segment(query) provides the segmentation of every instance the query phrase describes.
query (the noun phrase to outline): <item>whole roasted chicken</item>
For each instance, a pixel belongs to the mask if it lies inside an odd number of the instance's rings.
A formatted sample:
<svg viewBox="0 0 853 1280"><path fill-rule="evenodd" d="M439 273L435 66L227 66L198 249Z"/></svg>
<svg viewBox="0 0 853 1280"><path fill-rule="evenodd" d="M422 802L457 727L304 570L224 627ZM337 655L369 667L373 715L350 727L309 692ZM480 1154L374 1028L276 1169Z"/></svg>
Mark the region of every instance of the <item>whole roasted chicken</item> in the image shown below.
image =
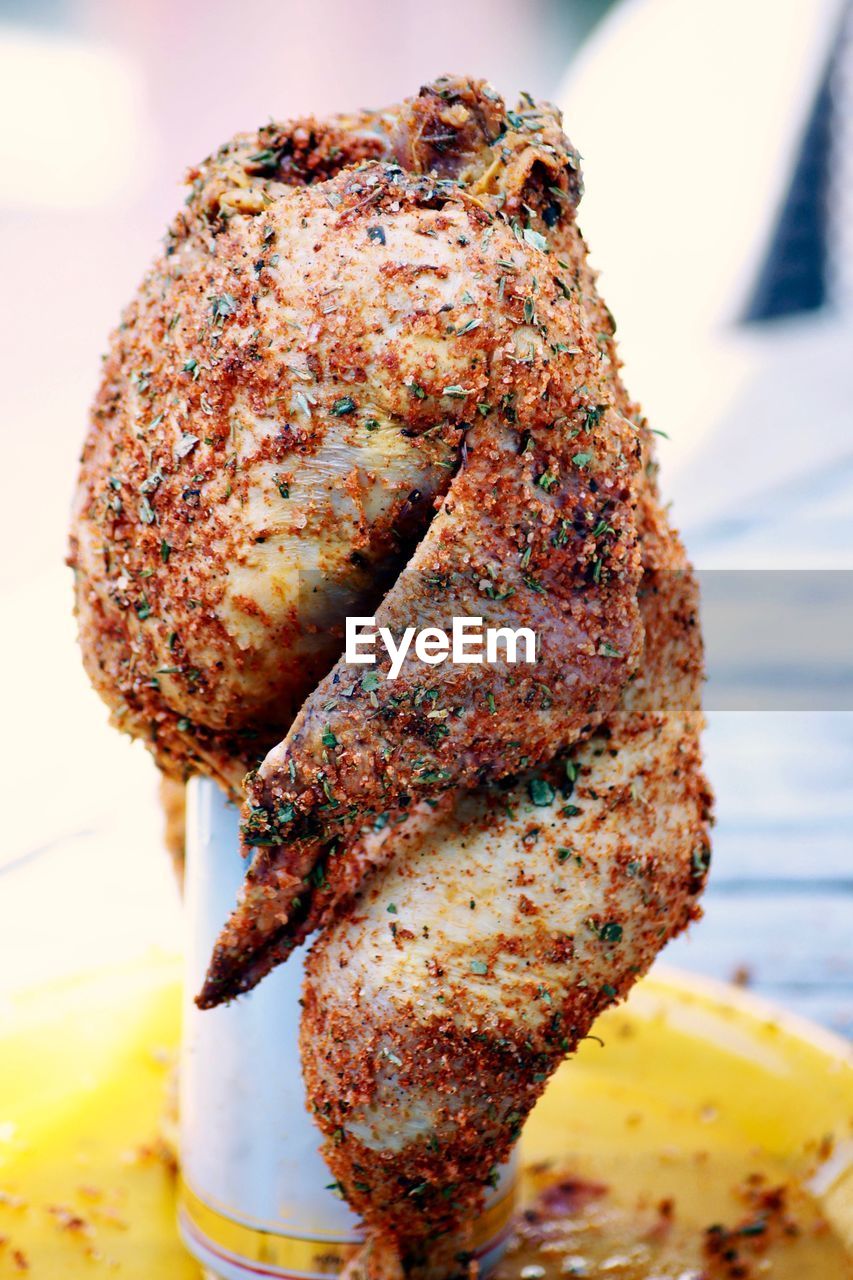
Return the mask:
<svg viewBox="0 0 853 1280"><path fill-rule="evenodd" d="M250 861L243 893L219 940L199 1002L204 1008L245 992L318 928L305 990L302 1051L308 1090L335 1176L372 1231L362 1264L369 1270L454 1272L465 1249L464 1228L553 1068L694 914L706 869L709 798L699 757L701 654L694 580L658 505L648 427L620 383L611 316L598 296L574 216L582 189L577 158L552 107L525 98L513 112L485 82L445 77L390 111L272 126L238 137L190 174L190 197L113 340L82 461L71 546L84 663L120 727L146 740L166 775L206 772L244 803L242 834ZM538 636L532 665L407 662L393 680L386 659L368 669L341 657L345 616L371 614L392 633L449 626L456 615Z"/></svg>

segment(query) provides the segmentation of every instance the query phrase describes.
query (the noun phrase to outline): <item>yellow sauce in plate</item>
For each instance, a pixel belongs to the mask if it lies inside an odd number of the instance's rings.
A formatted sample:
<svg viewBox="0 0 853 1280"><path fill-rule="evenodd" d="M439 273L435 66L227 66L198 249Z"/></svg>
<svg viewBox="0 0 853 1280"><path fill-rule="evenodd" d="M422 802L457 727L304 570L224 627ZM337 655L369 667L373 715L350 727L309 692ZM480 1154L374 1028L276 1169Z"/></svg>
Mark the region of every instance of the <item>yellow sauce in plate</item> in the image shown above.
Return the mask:
<svg viewBox="0 0 853 1280"><path fill-rule="evenodd" d="M592 1039L556 1075L525 1129L522 1144L526 1210L497 1280L544 1280L575 1275L616 1280L833 1280L850 1277L853 1240L853 1073L840 1044L815 1028L778 1018L747 998L696 980L645 979L623 1008L606 1014L595 1027L605 1046ZM199 1280L199 1269L180 1244L175 1225L175 1177L160 1140L167 1088L179 1034L179 963L163 956L6 1000L0 1025L0 1275L56 1279ZM767 1199L784 1186L782 1202Z"/></svg>
<svg viewBox="0 0 853 1280"><path fill-rule="evenodd" d="M625 1006L604 1015L576 1058L562 1066L530 1120L523 1138L525 1213L495 1280L551 1280L574 1275L600 1280L849 1280L853 1273L853 1073L846 1047L834 1038L730 988L696 978L674 977L642 981Z"/></svg>

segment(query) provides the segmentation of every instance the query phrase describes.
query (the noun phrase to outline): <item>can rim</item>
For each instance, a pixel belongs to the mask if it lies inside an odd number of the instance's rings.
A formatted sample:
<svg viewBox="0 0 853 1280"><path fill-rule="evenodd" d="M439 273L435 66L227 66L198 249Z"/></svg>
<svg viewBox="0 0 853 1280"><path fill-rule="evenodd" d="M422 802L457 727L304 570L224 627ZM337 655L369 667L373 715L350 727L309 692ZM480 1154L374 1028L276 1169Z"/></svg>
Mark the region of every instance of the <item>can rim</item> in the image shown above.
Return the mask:
<svg viewBox="0 0 853 1280"><path fill-rule="evenodd" d="M360 1237L343 1240L306 1235L294 1236L291 1229L279 1231L271 1227L250 1224L241 1218L209 1203L192 1188L182 1173L178 1179L177 1195L178 1217L182 1231L205 1250L225 1261L241 1266L250 1274L322 1279L339 1273L343 1266L357 1251L362 1241ZM480 1258L501 1243L510 1230L517 1199L518 1178L514 1177L503 1195L487 1207L474 1219L469 1250L474 1258Z"/></svg>

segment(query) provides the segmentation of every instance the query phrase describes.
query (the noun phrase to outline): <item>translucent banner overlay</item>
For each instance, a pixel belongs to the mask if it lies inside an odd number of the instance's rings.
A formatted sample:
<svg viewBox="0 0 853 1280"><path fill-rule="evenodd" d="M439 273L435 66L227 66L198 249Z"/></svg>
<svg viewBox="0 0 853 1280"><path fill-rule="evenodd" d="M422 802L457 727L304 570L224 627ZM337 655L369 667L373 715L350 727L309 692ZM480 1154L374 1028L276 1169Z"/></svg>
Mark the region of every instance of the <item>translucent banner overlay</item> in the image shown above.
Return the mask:
<svg viewBox="0 0 853 1280"><path fill-rule="evenodd" d="M700 613L706 653L707 678L702 701L707 710L793 711L853 710L853 570L725 570L699 571ZM405 628L441 628L451 637L454 617L482 618L484 654L487 628L518 628L531 623L523 593L530 587L522 580L506 588L516 575L496 569L494 582L485 580L481 594L466 583L425 578L420 587L407 570L406 602L397 599L391 629L398 643ZM375 615L377 627L388 621L382 598L392 588L399 565L383 580L366 573L359 584L313 572L299 574L297 614L326 635L332 651L344 655L345 619ZM540 655L553 645L565 651L566 641L547 610L532 608L538 619L537 644ZM418 661L412 636L402 669L406 675ZM422 666L430 683L440 677L441 665ZM374 645L378 660L387 656L380 640ZM531 671L530 667L519 666L519 674ZM478 668L487 680L486 664ZM502 648L498 665L505 666Z"/></svg>
<svg viewBox="0 0 853 1280"><path fill-rule="evenodd" d="M853 710L853 570L708 570L699 573L701 618L706 650L707 682L702 701L708 710Z"/></svg>

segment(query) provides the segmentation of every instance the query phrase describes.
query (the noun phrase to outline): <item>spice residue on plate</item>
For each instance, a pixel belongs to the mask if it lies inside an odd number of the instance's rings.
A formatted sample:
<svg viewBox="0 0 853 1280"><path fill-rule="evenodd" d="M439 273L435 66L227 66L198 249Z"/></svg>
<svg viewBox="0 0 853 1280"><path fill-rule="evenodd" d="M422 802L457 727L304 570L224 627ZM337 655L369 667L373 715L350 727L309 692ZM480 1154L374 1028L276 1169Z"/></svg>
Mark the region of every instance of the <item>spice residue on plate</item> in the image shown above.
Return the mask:
<svg viewBox="0 0 853 1280"><path fill-rule="evenodd" d="M729 1184L729 1168L717 1166L713 1174L707 1163L695 1154L682 1159L662 1156L660 1168L671 1170L672 1193L661 1197L641 1191L633 1167L609 1185L601 1179L540 1167L529 1172L537 1193L520 1215L512 1241L493 1280L560 1280L574 1276L592 1280L781 1280L851 1280L853 1260L822 1215L816 1202L796 1180L779 1176L782 1170L755 1169Z"/></svg>

